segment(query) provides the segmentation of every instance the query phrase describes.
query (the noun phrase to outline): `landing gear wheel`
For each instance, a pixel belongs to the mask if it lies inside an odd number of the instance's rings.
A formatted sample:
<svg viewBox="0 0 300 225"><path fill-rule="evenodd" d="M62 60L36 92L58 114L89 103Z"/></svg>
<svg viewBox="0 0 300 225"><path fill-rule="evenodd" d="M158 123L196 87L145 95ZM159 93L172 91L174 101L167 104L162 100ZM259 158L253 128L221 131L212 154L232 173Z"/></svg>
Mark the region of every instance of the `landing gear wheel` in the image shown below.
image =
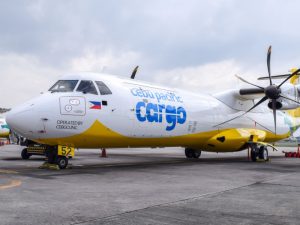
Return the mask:
<svg viewBox="0 0 300 225"><path fill-rule="evenodd" d="M195 151L193 157L194 158L199 158L201 155L201 151Z"/></svg>
<svg viewBox="0 0 300 225"><path fill-rule="evenodd" d="M29 159L31 155L29 153L28 155L27 148L24 148L21 153L21 155L22 159L26 160Z"/></svg>
<svg viewBox="0 0 300 225"><path fill-rule="evenodd" d="M45 151L45 155L48 163L51 164L55 164L57 160L57 150L56 146L47 146Z"/></svg>
<svg viewBox="0 0 300 225"><path fill-rule="evenodd" d="M251 148L251 160L254 162L256 162L257 158L257 153L256 148Z"/></svg>
<svg viewBox="0 0 300 225"><path fill-rule="evenodd" d="M268 151L266 147L264 146L260 146L259 151L259 155L258 153L259 159L265 160L263 161L268 161L269 160Z"/></svg>
<svg viewBox="0 0 300 225"><path fill-rule="evenodd" d="M187 158L199 158L201 155L201 151L197 151L193 149L189 148L185 148L185 154Z"/></svg>
<svg viewBox="0 0 300 225"><path fill-rule="evenodd" d="M64 156L61 156L57 157L56 163L59 167L61 169L65 169L67 167L68 163L68 159Z"/></svg>
<svg viewBox="0 0 300 225"><path fill-rule="evenodd" d="M185 150L185 154L186 158L193 158L193 154L194 150L189 148L186 148Z"/></svg>

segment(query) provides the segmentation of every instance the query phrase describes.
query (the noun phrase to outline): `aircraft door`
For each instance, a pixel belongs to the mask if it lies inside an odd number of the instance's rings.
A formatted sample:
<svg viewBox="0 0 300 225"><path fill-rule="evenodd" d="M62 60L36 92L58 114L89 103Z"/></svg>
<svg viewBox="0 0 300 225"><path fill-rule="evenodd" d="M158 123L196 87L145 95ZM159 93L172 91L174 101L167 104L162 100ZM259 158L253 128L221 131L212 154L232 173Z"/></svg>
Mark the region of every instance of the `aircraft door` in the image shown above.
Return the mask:
<svg viewBox="0 0 300 225"><path fill-rule="evenodd" d="M99 121L114 131L126 136L132 136L132 130L134 129L132 119L133 121L132 112L132 99L127 96L129 95L125 93L129 91L121 86L114 86L115 90L110 91L108 87L104 82L96 81L96 83L99 89L101 102L102 103L101 108L101 116L99 113Z"/></svg>

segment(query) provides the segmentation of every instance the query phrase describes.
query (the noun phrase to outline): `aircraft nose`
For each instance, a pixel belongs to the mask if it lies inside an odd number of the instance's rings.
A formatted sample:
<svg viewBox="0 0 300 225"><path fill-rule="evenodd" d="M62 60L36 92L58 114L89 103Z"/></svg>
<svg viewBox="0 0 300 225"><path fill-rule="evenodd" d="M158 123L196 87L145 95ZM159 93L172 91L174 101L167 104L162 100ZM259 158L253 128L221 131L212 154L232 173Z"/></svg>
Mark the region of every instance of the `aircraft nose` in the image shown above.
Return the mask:
<svg viewBox="0 0 300 225"><path fill-rule="evenodd" d="M8 112L6 116L6 121L10 128L14 131L20 135L29 139L35 139L40 137L45 131L42 119L38 113L38 108L39 108L35 103L31 103L29 104L25 104L21 106L15 108Z"/></svg>
<svg viewBox="0 0 300 225"><path fill-rule="evenodd" d="M12 110L6 114L6 121L10 128L15 131L21 135L26 136L26 134L30 131L28 130L30 122L30 121L32 118L32 109L26 109L20 110L20 109L18 110Z"/></svg>
<svg viewBox="0 0 300 225"><path fill-rule="evenodd" d="M49 126L49 121L52 115L54 115L60 109L57 106L57 97L50 94L48 95L42 95L14 108L6 114L6 119L7 123L11 129L11 130L24 137L31 140L37 140L41 138L45 138L47 135L47 126Z"/></svg>

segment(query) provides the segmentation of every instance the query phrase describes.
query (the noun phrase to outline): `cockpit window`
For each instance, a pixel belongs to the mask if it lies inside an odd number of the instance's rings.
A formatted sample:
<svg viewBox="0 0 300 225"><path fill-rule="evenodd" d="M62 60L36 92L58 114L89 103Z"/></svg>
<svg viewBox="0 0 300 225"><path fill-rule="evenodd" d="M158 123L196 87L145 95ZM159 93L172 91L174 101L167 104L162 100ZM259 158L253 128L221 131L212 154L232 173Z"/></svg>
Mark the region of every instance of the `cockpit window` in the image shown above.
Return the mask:
<svg viewBox="0 0 300 225"><path fill-rule="evenodd" d="M71 92L73 91L75 87L78 82L78 80L60 80L56 82L49 90L49 91L54 92Z"/></svg>
<svg viewBox="0 0 300 225"><path fill-rule="evenodd" d="M96 89L95 86L92 81L88 80L82 80L79 85L77 89L77 92L83 92L85 94L93 94L97 95L98 94Z"/></svg>
<svg viewBox="0 0 300 225"><path fill-rule="evenodd" d="M111 90L101 81L95 81L99 89L101 95L107 95L112 94Z"/></svg>

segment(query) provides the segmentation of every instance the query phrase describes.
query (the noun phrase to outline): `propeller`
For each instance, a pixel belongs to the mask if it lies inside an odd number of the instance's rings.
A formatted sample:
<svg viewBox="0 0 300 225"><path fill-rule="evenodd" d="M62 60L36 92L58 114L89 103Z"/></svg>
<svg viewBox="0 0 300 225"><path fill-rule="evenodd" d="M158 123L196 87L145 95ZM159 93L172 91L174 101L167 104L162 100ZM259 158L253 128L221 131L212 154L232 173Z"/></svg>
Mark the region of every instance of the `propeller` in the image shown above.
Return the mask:
<svg viewBox="0 0 300 225"><path fill-rule="evenodd" d="M294 102L298 104L300 104L300 103L281 94L281 89L280 87L291 78L296 75L300 72L300 69L298 69L291 74L287 74L286 78L282 81L279 85L273 84L272 80L270 63L271 59L271 54L272 48L273 47L269 46L267 54L267 61L268 77L267 77L270 83L270 85L266 87L262 87L260 86L247 81L244 79L236 75L237 78L246 83L256 87L257 88L245 89L241 89L240 92L241 95L254 94L259 94L264 93L265 96L259 100L256 104L242 114L224 122L217 125L215 126L218 126L226 123L236 119L246 114L267 100L271 101L268 103L268 107L272 109L273 113L274 123L275 133L276 135L276 110L280 108L281 107L281 103L277 101L279 98L283 98Z"/></svg>

